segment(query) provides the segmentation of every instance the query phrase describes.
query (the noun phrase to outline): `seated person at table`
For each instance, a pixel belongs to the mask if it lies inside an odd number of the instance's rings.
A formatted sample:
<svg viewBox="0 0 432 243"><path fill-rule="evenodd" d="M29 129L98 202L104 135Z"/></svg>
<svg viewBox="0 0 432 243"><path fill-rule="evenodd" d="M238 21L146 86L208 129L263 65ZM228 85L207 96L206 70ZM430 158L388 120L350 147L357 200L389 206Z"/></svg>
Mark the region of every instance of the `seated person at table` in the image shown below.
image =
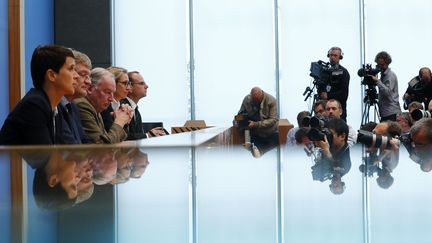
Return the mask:
<svg viewBox="0 0 432 243"><path fill-rule="evenodd" d="M114 111L114 116L115 118L109 131L106 131L104 125L100 112L104 110L111 104L116 87L113 74L103 68L94 68L91 72L91 78L92 84L89 89L86 97L77 99L75 101L79 109L81 121L85 132L94 143L102 144L100 143L109 144L118 143L124 141L128 134L124 131L123 127L130 122L133 113L130 107L126 105L121 105L118 109Z"/></svg>
<svg viewBox="0 0 432 243"><path fill-rule="evenodd" d="M162 127L158 127L152 128L149 132L145 133L143 128L141 114L138 108L138 103L142 98L147 96L147 92L148 86L140 73L136 71L133 71L128 73L129 80L131 84L131 89L126 98L121 100L121 103L130 105L134 112L134 115L128 127L129 128L127 140L134 140L146 138L154 136L158 136L167 135Z"/></svg>
<svg viewBox="0 0 432 243"><path fill-rule="evenodd" d="M57 110L57 106L64 95L72 95L75 91L74 86L78 77L75 67L75 60L72 51L64 47L54 45L38 46L32 54L31 65L31 74L34 88L31 88L8 116L3 125L0 132L0 145L24 145L47 144L57 144L62 143L61 124L61 118L58 114Z"/></svg>
<svg viewBox="0 0 432 243"><path fill-rule="evenodd" d="M82 127L81 120L80 120L78 108L74 102L71 102L75 99L87 96L87 91L91 84L90 77L90 71L92 66L91 61L87 55L78 51L72 50L74 55L76 64L75 69L78 74L77 84L75 86L75 91L73 95L66 95L62 98L58 107L59 112L62 114L63 120L63 130L62 132L65 142L69 144L74 144L91 143L91 141L85 133Z"/></svg>

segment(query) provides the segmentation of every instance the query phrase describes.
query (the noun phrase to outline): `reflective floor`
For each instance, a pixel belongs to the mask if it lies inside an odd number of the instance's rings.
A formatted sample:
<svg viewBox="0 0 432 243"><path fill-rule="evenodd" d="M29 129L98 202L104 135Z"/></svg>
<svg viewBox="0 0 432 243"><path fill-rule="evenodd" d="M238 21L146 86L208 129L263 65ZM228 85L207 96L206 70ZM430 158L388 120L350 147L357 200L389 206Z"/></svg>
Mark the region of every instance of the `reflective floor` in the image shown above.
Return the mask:
<svg viewBox="0 0 432 243"><path fill-rule="evenodd" d="M350 149L351 163L335 167L320 163L307 155L302 148L276 148L257 158L242 146L223 146L209 141L196 146L162 147L142 146L108 147L21 151L1 153L1 195L0 206L2 243L16 238L16 234L21 234L22 241L31 242L220 242L390 242L431 242L430 229L432 222L432 174L422 171L419 163L414 162L404 147L400 148L398 160L385 164L369 154L367 159L361 145ZM15 153L25 158L24 166L26 183L22 225L15 225L9 220L17 215L12 211L9 173L11 159ZM48 193L53 183L69 189L61 190L63 195ZM42 170L45 175L45 190L38 181Z"/></svg>

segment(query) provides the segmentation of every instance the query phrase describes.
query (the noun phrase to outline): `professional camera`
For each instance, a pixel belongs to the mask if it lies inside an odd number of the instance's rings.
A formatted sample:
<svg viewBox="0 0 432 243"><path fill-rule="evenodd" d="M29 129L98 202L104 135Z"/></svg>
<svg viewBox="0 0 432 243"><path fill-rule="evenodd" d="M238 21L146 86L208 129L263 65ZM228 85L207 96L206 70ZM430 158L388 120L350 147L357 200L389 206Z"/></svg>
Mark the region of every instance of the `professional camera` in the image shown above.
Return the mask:
<svg viewBox="0 0 432 243"><path fill-rule="evenodd" d="M411 116L413 119L413 120L417 121L423 118L432 118L432 114L428 111L425 111L420 109L417 109L411 112Z"/></svg>
<svg viewBox="0 0 432 243"><path fill-rule="evenodd" d="M361 83L363 85L367 85L371 86L376 84L375 83L374 80L368 75L374 76L378 74L381 70L380 71L379 67L373 68L371 64L364 64L363 63L362 68L359 69L357 73L359 77L362 77L363 79Z"/></svg>
<svg viewBox="0 0 432 243"><path fill-rule="evenodd" d="M320 85L335 84L339 82L339 78L338 77L343 74L343 70L334 68L329 62L325 62L321 60L320 60L316 62L312 62L310 68L310 76L314 78L318 85Z"/></svg>
<svg viewBox="0 0 432 243"><path fill-rule="evenodd" d="M392 138L387 136L379 135L373 133L368 131L360 130L358 132L357 141L358 143L362 143L368 147L372 147L386 149L391 149L391 145L390 141ZM397 140L396 140L399 146L400 142L401 141Z"/></svg>
<svg viewBox="0 0 432 243"><path fill-rule="evenodd" d="M237 124L239 128L239 129L243 129L247 128L249 124L249 120L252 120L247 112L243 112L235 116L234 119Z"/></svg>
<svg viewBox="0 0 432 243"><path fill-rule="evenodd" d="M325 123L330 119L327 117L326 117L319 115L317 115L312 117L310 116L305 116L307 117L303 118L302 123L303 126L309 126L312 128L316 128L320 129L320 128L324 127Z"/></svg>
<svg viewBox="0 0 432 243"><path fill-rule="evenodd" d="M332 146L333 138L332 132L327 128L317 129L319 128L311 128L308 133L307 135L310 140L313 141L325 141L325 136L330 146Z"/></svg>

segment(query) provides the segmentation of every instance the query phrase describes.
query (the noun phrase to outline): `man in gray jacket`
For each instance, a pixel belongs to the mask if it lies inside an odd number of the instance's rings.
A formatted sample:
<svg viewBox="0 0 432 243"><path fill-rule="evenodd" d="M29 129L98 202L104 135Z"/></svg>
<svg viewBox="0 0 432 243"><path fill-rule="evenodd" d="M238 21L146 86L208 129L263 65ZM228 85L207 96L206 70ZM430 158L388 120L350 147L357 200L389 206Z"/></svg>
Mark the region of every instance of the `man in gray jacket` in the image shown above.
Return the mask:
<svg viewBox="0 0 432 243"><path fill-rule="evenodd" d="M391 56L387 52L383 51L376 54L375 61L380 69L381 76L379 79L375 76L372 76L372 78L376 83L378 87L379 93L379 98L378 105L379 111L381 118L381 122L389 120L396 121L396 116L401 113L400 102L399 104L398 82L396 74L389 68L389 65L392 61Z"/></svg>

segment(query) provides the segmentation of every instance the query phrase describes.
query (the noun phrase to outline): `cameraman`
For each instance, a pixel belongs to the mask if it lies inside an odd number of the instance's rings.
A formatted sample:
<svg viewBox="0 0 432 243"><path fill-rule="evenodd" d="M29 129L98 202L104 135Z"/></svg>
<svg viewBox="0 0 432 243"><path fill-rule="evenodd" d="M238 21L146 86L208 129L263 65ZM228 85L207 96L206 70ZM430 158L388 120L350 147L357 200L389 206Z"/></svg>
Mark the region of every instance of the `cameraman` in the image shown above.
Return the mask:
<svg viewBox="0 0 432 243"><path fill-rule="evenodd" d="M379 80L377 76L370 75L370 76L378 87L379 95L378 106L381 117L381 121L391 120L392 121L396 121L396 116L401 113L401 110L399 102L398 83L397 77L395 73L389 68L389 65L392 61L391 56L387 52L383 51L376 54L375 61L380 70L381 76Z"/></svg>
<svg viewBox="0 0 432 243"><path fill-rule="evenodd" d="M332 72L331 81L324 84L319 85L318 88L319 98L325 100L332 99L336 99L341 103L343 111L341 118L346 121L347 112L346 109L346 104L348 96L350 76L348 71L342 66L338 63L343 59L343 54L340 47L333 47L328 51L327 56L332 67L334 71Z"/></svg>
<svg viewBox="0 0 432 243"><path fill-rule="evenodd" d="M263 153L277 146L279 141L278 127L277 106L276 100L275 98L258 87L254 87L248 95L244 98L238 114L243 116L244 121L235 121L235 123L239 128L241 133L245 130L250 130L251 142ZM244 127L239 124L244 122Z"/></svg>
<svg viewBox="0 0 432 243"><path fill-rule="evenodd" d="M419 70L419 75L415 77L408 83L408 87L403 97L404 103L404 108L407 109L411 102L417 101L418 102L423 103L426 108L432 98L432 75L431 71L428 67L424 67Z"/></svg>

